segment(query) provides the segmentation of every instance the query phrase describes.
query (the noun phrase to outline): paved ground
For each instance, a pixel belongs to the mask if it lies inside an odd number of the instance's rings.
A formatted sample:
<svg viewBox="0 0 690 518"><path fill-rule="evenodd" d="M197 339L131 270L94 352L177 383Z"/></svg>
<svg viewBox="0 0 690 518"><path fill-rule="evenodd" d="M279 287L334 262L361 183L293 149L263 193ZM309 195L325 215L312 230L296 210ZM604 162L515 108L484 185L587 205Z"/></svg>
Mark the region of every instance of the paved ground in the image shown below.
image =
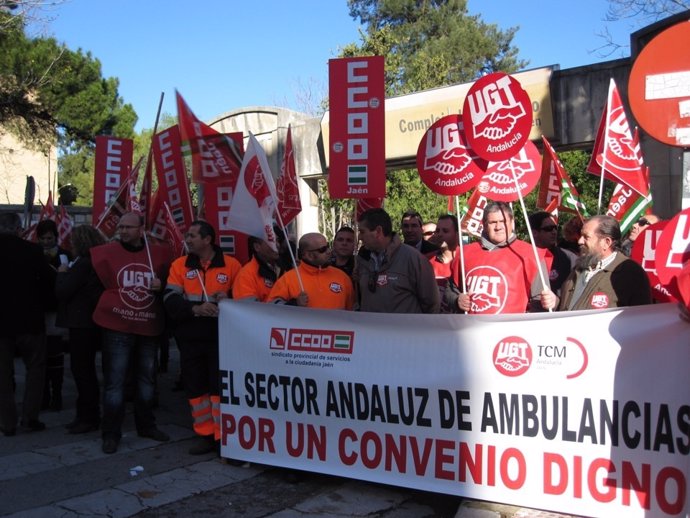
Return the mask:
<svg viewBox="0 0 690 518"><path fill-rule="evenodd" d="M68 369L65 374L64 407L61 412L45 412L40 417L49 427L43 432L19 431L15 437L0 437L0 516L23 517L177 517L200 516L287 517L356 516L398 518L443 517L484 518L542 516L555 518L555 514L471 501L463 502L460 498L310 473L301 473L297 483L290 480L287 470L268 466L232 467L214 455L190 456L186 451L194 440L187 404L182 392L173 391L179 366L173 350L168 373L161 373L159 380L159 404L156 414L160 428L170 434L171 442L159 443L136 436L131 412L127 414L124 435L117 453L112 455L102 454L100 434L96 432L80 435L69 435L63 425L73 419L76 391ZM16 365L18 392L23 389L23 367L18 360Z"/></svg>

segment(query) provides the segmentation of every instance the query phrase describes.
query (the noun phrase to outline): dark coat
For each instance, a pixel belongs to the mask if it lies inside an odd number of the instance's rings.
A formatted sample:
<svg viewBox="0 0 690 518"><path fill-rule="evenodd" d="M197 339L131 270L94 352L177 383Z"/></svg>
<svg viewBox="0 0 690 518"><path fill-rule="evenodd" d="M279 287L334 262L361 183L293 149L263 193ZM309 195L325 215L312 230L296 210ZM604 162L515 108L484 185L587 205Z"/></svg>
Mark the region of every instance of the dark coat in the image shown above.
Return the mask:
<svg viewBox="0 0 690 518"><path fill-rule="evenodd" d="M0 336L9 337L19 334L45 332L44 313L47 301L51 298L56 272L45 260L40 246L13 235L3 234L0 237L0 270L3 276L2 285L2 296L0 296Z"/></svg>
<svg viewBox="0 0 690 518"><path fill-rule="evenodd" d="M58 272L55 286L55 294L59 303L57 315L57 325L61 327L86 329L97 327L92 318L93 312L103 291L103 287L91 263L91 259L87 256L78 258L67 272Z"/></svg>

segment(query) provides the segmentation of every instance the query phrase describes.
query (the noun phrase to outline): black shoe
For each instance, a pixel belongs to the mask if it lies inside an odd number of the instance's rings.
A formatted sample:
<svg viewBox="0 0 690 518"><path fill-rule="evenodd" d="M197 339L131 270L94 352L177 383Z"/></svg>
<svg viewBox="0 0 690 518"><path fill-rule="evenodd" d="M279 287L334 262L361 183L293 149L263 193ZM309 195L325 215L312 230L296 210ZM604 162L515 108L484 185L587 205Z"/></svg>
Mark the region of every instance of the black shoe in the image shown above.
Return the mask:
<svg viewBox="0 0 690 518"><path fill-rule="evenodd" d="M42 431L46 429L46 425L42 422L36 419L32 419L34 420L30 420L27 422L22 422L22 426L30 431Z"/></svg>
<svg viewBox="0 0 690 518"><path fill-rule="evenodd" d="M78 425L82 423L82 422L79 418L75 418L75 419L63 426L68 430L70 430Z"/></svg>
<svg viewBox="0 0 690 518"><path fill-rule="evenodd" d="M50 401L49 408L52 411L58 411L58 412L62 410L62 399L61 395L56 395L54 394Z"/></svg>
<svg viewBox="0 0 690 518"><path fill-rule="evenodd" d="M213 435L208 436L203 436L198 439L195 445L191 447L188 451L189 454L194 455L201 455L212 452L216 451L217 447L216 442Z"/></svg>
<svg viewBox="0 0 690 518"><path fill-rule="evenodd" d="M113 437L107 437L103 439L102 447L102 451L107 454L112 454L116 452L118 448L119 441Z"/></svg>
<svg viewBox="0 0 690 518"><path fill-rule="evenodd" d="M99 430L99 424L91 422L82 421L77 423L73 426L67 429L69 434L81 434Z"/></svg>
<svg viewBox="0 0 690 518"><path fill-rule="evenodd" d="M8 437L15 436L16 434L16 428L0 428L0 430L4 436Z"/></svg>
<svg viewBox="0 0 690 518"><path fill-rule="evenodd" d="M160 442L166 442L170 440L169 435L157 428L153 428L148 430L137 433L140 437L147 438Z"/></svg>

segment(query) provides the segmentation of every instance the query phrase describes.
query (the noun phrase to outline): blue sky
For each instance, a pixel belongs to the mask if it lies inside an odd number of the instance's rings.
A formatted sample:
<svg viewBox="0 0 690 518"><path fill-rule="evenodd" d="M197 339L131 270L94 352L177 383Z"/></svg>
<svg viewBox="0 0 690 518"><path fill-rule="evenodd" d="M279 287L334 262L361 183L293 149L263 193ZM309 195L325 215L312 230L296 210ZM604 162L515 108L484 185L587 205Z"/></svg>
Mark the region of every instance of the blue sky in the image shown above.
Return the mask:
<svg viewBox="0 0 690 518"><path fill-rule="evenodd" d="M198 2L174 0L67 0L49 11L51 20L34 31L52 36L74 50L81 48L101 60L104 75L120 78L120 96L133 105L139 116L137 130L153 126L161 92L165 93L163 111L176 115L174 92L177 88L200 119L207 120L222 113L246 106L278 105L304 111L305 101L299 100L307 91L318 97L327 93L327 64L345 44L359 40L358 25L349 15L346 0L203 0ZM530 0L519 2L504 0L469 0L469 11L502 28L520 26L513 43L520 48L520 57L530 61L529 69L558 63L566 68L627 56L628 49L605 58L595 51L604 41L596 35L608 25L603 20L609 3L605 0L581 0L577 2ZM638 28L625 21L607 26L617 41L627 44L629 32Z"/></svg>

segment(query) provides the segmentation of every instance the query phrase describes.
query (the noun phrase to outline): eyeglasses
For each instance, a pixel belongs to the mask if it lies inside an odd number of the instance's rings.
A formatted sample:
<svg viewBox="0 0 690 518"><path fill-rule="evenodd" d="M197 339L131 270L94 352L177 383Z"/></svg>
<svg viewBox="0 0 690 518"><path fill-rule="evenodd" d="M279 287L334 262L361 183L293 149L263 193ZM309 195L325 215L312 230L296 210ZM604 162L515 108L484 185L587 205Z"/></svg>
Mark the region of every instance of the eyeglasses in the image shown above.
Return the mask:
<svg viewBox="0 0 690 518"><path fill-rule="evenodd" d="M314 249L310 250L307 250L307 252L313 252L324 253L330 249L330 245L326 245L319 248Z"/></svg>
<svg viewBox="0 0 690 518"><path fill-rule="evenodd" d="M422 234L425 236L433 236L435 233L435 231L427 231Z"/></svg>
<svg viewBox="0 0 690 518"><path fill-rule="evenodd" d="M636 223L641 226L646 226L650 224L648 220L647 219L643 217L643 218L638 219Z"/></svg>
<svg viewBox="0 0 690 518"><path fill-rule="evenodd" d="M557 230L558 227L555 225L549 225L551 226L542 227L538 230L545 232L551 232L555 230Z"/></svg>

